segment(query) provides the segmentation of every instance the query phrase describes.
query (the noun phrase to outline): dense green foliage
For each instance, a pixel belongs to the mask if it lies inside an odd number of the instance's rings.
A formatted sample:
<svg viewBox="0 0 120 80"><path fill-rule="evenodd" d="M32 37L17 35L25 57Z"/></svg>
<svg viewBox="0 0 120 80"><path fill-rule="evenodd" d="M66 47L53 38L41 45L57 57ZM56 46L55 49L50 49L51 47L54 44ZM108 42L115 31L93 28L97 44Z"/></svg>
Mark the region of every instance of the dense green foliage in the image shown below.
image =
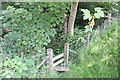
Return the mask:
<svg viewBox="0 0 120 80"><path fill-rule="evenodd" d="M15 56L19 56L17 59L21 62L19 63L26 63L24 64L20 65L27 68L25 70L36 71L36 69L42 60L46 58L46 47L51 41L51 40L55 35L57 31L58 30L54 28L56 27L60 27L59 28L63 25L64 21L63 18L64 14L68 12L69 7L68 3L62 4L58 3L54 4L56 3L10 3L6 8L8 9L3 10L1 18L2 19L3 29L9 29L11 32L8 33L10 34L6 34L1 40L1 46L2 50L1 53L10 55L9 56L9 60L13 61L17 58L14 58ZM9 66L9 67L10 69L7 71L11 70L9 71L13 70L12 67L13 68L17 71L19 75L15 76L14 75L15 73L13 74L5 72L2 72L5 74L9 76L10 77L36 77L36 73L33 72L33 76L32 74L28 72L28 74L26 73L25 72L26 76L23 74L21 73L24 73L24 68L23 71L21 67L19 71L19 67ZM6 65L5 67L6 69L8 64L9 65L9 63L8 59L6 59L2 58ZM28 64L32 61L32 65L31 63L30 66L24 66ZM12 62L10 65L15 65L16 63L17 62ZM32 68L35 68L35 70L30 69ZM65 10L62 8L66 8ZM22 60L19 60L20 59ZM33 65L35 66L32 66Z"/></svg>
<svg viewBox="0 0 120 80"><path fill-rule="evenodd" d="M11 32L5 36L5 39L3 39L3 42L8 43L8 44L4 44L5 50L7 47L9 53L19 53L24 52L25 54L30 53L31 53L36 50L37 50L37 53L44 53L45 51L45 47L51 41L50 37L52 37L56 34L56 30L52 27L54 27L58 25L60 26L63 21L62 17L65 12L66 11L60 11L59 7L63 6L64 8L64 5L59 5L59 3L55 5L52 2L51 4L45 3L26 3L22 3L21 2L22 8L17 9L13 7L13 8L10 6L8 6L8 9L3 11L3 15L5 15L1 18L5 19L3 21L3 29L9 28L12 32ZM50 7L52 6L52 8L48 8L45 13L42 7L47 7L45 6ZM14 42L13 44L9 44L9 43L11 43ZM17 48L17 52L16 50ZM14 35L15 34L17 35ZM5 40L6 39L8 40Z"/></svg>
<svg viewBox="0 0 120 80"><path fill-rule="evenodd" d="M114 9L117 11L116 8L116 3L113 8L110 6L114 3L92 3L88 6L85 6L89 4L90 3L79 3L78 12L77 14L75 27L74 32L74 36L70 37L72 36L69 34L64 34L64 15L66 15L69 20L70 8L71 3L60 3L62 2L57 3L53 2L49 3L42 2L32 3L33 2L19 3L13 2L11 3L3 3L2 6L3 10L2 12L2 16L0 16L0 20L2 20L2 26L3 30L8 29L11 31L3 37L2 38L0 33L0 37L1 39L0 42L0 77L3 78L40 78L44 78L48 77L48 78L52 77L57 78L95 78L110 78L117 77L118 63L117 65L118 59L118 50L117 43L118 43L117 22L113 22L108 28L104 30L104 29L99 32L98 33L97 29L93 29L91 32L90 47L89 51L87 51L86 44L87 37L87 33L85 32L89 31L90 27L86 28L85 25L88 25L87 20L84 23L83 19L89 19L90 22L92 20L92 16L89 14L94 14L97 18L103 17L103 11L98 7L102 7L105 11L104 10L105 14L107 14ZM51 47L54 51L55 55L64 52L64 43L67 43L66 42L70 44L70 49L79 53L79 56L74 55L70 53L69 58L70 63L68 66L70 67L70 71L61 73L57 72L52 76L50 76L50 74L45 64L40 67L39 68L39 64L43 61L42 60L46 59L46 49ZM99 24L99 20L95 20L96 25L103 23L103 21L106 20L105 18L101 18L104 19ZM82 14L83 14L80 10L81 8L84 13L85 13L84 18L83 18ZM2 34L5 34L1 29L0 32L3 32ZM114 11L115 15L117 14ZM94 12L97 11L98 13Z"/></svg>

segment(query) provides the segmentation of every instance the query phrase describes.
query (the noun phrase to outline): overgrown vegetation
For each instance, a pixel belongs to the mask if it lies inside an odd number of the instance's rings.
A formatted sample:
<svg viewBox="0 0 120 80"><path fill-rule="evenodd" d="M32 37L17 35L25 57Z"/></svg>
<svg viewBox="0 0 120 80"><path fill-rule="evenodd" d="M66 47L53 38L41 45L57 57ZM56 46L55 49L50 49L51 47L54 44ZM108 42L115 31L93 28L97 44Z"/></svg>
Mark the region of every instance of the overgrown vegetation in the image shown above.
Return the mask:
<svg viewBox="0 0 120 80"><path fill-rule="evenodd" d="M100 27L100 31L97 30L96 26L97 26L103 23L103 21L107 20L106 18L102 18L98 20L95 19L95 26L91 32L89 46L89 51L86 46L87 42L87 32L91 30L90 26L85 27L88 23L88 21L83 21L83 16L77 16L82 14L79 7L81 7L82 11L86 11L82 9L89 9L92 14L96 12L92 9L98 9L98 7L100 7L104 8L102 13L100 11L100 15L104 16L103 11L106 15L110 13L114 9L114 15L117 15L117 3L92 3L88 6L90 7L85 7L85 3L78 3L84 5L79 5L78 10L74 32L74 36L71 37L71 34L65 34L64 31L64 23L65 25L64 14L67 18L67 23L70 16L70 7L72 3L62 3L58 2L58 3L53 2L49 3L42 2L34 3L31 2L27 3L21 3L13 2L11 3L3 3L2 5L3 9L2 12L2 16L0 17L2 24L2 28L0 36L1 40L0 41L0 77L3 78L52 78L106 78L114 78L118 77L118 22L113 20L112 24L108 25L106 23L105 27L108 29L104 29ZM69 65L70 71L66 72L55 72L53 76L50 75L49 71L46 67L46 63L40 67L40 63L45 59L46 59L46 49L51 47L54 51L54 55L60 54L60 53L64 52L64 46L65 42L70 44L70 49L80 54L78 55L80 56L76 56L70 53L69 58ZM5 34L4 35L4 30L8 30L10 31ZM89 15L87 17L88 20L91 15L88 11ZM91 17L89 21L91 21L93 17ZM98 21L102 19L103 20L99 23L100 22ZM114 7L110 6L114 4ZM86 5L88 4L87 2Z"/></svg>
<svg viewBox="0 0 120 80"><path fill-rule="evenodd" d="M65 73L66 74L64 74L59 77L70 78L111 78L109 77L113 78L117 78L118 76L118 59L119 61L118 54L118 22L114 22L107 28L109 29L103 30L102 30L101 34L100 32L100 36L99 36L95 34L92 37L90 43L90 49L88 53L87 51L87 47L85 46L80 47L79 54L79 60L77 60L77 65L75 61L73 65L72 63L70 66L70 71ZM106 26L108 26L107 24Z"/></svg>

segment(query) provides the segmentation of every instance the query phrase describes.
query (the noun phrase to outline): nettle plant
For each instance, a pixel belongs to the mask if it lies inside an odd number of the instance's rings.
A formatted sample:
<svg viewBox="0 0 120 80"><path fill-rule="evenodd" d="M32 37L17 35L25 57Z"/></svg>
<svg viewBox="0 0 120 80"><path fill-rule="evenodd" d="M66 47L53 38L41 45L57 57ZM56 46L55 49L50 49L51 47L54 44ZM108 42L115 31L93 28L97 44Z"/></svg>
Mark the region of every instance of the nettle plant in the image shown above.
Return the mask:
<svg viewBox="0 0 120 80"><path fill-rule="evenodd" d="M87 20L88 18L89 22L87 23L90 25L86 25L85 28L86 28L85 32L90 32L88 31L92 32L92 30L95 24L95 21L93 20L97 19L101 19L99 18L104 17L104 12L101 10L104 8L96 7L95 9L94 7L95 13L93 14L92 15L88 9L81 9L81 12L82 10L84 14L82 15L84 15L83 20Z"/></svg>

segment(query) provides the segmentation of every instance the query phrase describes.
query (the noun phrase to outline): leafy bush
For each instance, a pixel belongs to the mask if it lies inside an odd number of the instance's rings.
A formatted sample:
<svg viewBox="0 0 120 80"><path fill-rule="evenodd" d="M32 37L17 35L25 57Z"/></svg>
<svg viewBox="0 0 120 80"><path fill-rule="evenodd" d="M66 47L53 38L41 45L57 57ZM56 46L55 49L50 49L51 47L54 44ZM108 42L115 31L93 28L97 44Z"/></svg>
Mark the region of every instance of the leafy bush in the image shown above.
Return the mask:
<svg viewBox="0 0 120 80"><path fill-rule="evenodd" d="M51 28L48 26L46 25L48 24L43 23L42 18L42 16L39 16L37 22L36 20L32 20L36 18L35 14L31 12L29 12L26 10L22 8L18 9L13 8L9 6L8 8L10 9L3 11L3 16L4 14L3 18L4 22L3 20L3 28L6 29L4 28L8 28L13 32L11 32L5 36L5 38L2 42L6 43L1 47L5 47L5 51L7 48L7 52L12 53L19 53L19 54L23 52L26 54L28 53L32 53L33 51L37 50L37 53L41 53L42 51L42 54L45 49L45 47L44 46L48 44L51 40L50 41L50 36L54 36L56 32L55 33L55 29ZM9 19L11 20L8 20Z"/></svg>
<svg viewBox="0 0 120 80"><path fill-rule="evenodd" d="M36 76L42 77L36 74L39 72L39 74L43 74L38 70L37 71L38 65L42 60L46 58L46 49L48 45L51 41L51 38L54 38L56 33L58 29L55 28L61 28L63 24L63 17L65 13L67 13L68 10L70 5L67 3L62 4L60 3L38 3L34 3L28 2L30 3L5 3L6 9L4 8L3 12L2 10L2 15L0 18L1 20L2 18L3 29L8 29L12 32L10 32L4 36L5 37L1 39L1 43L0 52L2 53L3 57L1 57L2 61L1 70L5 70L1 72L2 75L0 76L5 77L13 77L17 78L24 77L38 77ZM9 58L8 59L4 58L6 57L5 55L9 56ZM67 8L65 9L62 8ZM1 32L0 34L1 36Z"/></svg>
<svg viewBox="0 0 120 80"><path fill-rule="evenodd" d="M64 20L63 18L64 14L68 12L70 4L66 3L63 3L65 4L50 2L52 3L32 3L28 2L30 3L11 3L11 7L10 5L8 5L7 10L3 10L3 16L1 17L3 21L3 29L5 29L7 28L11 30L13 32L11 32L5 36L5 38L1 41L4 42L2 47L4 47L4 50L7 49L6 53L12 53L16 54L24 52L24 54L38 53L39 54L45 53L45 49L48 44L49 43L50 43L52 38L55 38L55 33L56 35L60 34L58 32L58 28L63 29L62 25L63 27ZM58 34L56 34L57 31Z"/></svg>
<svg viewBox="0 0 120 80"><path fill-rule="evenodd" d="M3 74L0 76L4 77L9 78L13 77L11 78L19 78L23 77L23 78L27 77L31 78L29 77L33 78L36 77L37 70L35 64L34 66L34 61L31 59L26 59L22 57L21 58L17 56L13 57L15 58L9 59L11 58L7 58L2 62L4 63L1 63L2 70L1 74Z"/></svg>

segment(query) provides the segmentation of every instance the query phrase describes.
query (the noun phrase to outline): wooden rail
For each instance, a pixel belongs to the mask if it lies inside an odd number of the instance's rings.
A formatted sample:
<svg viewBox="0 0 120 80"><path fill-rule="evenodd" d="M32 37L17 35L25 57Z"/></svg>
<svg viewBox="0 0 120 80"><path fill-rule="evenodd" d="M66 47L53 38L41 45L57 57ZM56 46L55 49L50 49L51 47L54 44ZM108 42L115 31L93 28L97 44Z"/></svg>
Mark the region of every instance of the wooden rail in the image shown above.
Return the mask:
<svg viewBox="0 0 120 80"><path fill-rule="evenodd" d="M62 59L53 64L53 68L54 67L58 65L64 61L64 59Z"/></svg>
<svg viewBox="0 0 120 80"><path fill-rule="evenodd" d="M64 54L62 53L53 58L53 62L54 61L64 56Z"/></svg>
<svg viewBox="0 0 120 80"><path fill-rule="evenodd" d="M47 55L47 59L45 59L39 64L37 69L38 69L47 61L48 57Z"/></svg>
<svg viewBox="0 0 120 80"><path fill-rule="evenodd" d="M71 52L77 55L78 55L78 53L74 51L70 50L69 51Z"/></svg>
<svg viewBox="0 0 120 80"><path fill-rule="evenodd" d="M38 69L45 63L46 59L44 60L39 64L37 69Z"/></svg>

